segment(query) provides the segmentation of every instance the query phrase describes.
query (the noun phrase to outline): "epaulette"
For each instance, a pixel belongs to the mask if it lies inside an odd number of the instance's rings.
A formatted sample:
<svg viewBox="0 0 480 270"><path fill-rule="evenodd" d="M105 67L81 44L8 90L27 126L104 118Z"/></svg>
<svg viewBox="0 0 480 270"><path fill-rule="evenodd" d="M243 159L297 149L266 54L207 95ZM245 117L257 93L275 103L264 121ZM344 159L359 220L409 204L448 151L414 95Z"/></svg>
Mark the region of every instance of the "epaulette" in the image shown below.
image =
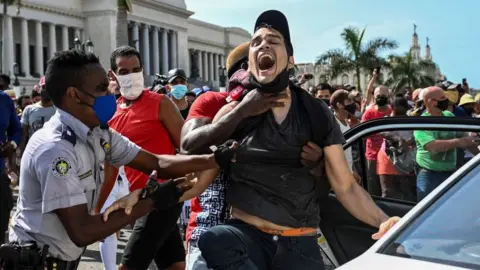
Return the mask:
<svg viewBox="0 0 480 270"><path fill-rule="evenodd" d="M76 141L77 139L76 135L72 129L68 126L64 124L62 124L62 136L61 134L62 139L64 139L70 142L74 146L76 145Z"/></svg>

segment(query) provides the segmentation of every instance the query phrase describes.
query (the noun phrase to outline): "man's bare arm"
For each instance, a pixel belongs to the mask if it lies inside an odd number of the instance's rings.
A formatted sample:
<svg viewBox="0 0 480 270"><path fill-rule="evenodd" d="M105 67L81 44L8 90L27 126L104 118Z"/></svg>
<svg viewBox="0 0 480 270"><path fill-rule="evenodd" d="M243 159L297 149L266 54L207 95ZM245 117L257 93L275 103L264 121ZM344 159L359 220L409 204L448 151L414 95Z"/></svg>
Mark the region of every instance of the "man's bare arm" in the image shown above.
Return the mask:
<svg viewBox="0 0 480 270"><path fill-rule="evenodd" d="M241 121L246 118L246 115L242 113L241 109L236 108L225 115L217 123L203 125L205 120L201 120L193 119L188 121L184 126L182 131L181 152L185 154L191 154L206 153L211 145L215 145L220 144L229 139Z"/></svg>
<svg viewBox="0 0 480 270"><path fill-rule="evenodd" d="M200 120L192 119L185 123L182 131L181 152L185 154L193 154L208 153L208 146L221 144L231 137L240 122L244 119L248 117L264 113L274 107L283 107L284 103L279 101L288 98L288 93L272 94L265 94L255 90L251 90L236 107L224 115L218 122L210 124L204 125L205 120Z"/></svg>
<svg viewBox="0 0 480 270"><path fill-rule="evenodd" d="M134 207L128 216L123 209L114 212L109 215L108 220L104 222L102 215L90 215L86 204L55 210L55 211L66 230L68 235L74 244L80 247L85 247L100 240L105 238L126 226L134 221L150 212L153 208L153 201L150 199L140 200Z"/></svg>
<svg viewBox="0 0 480 270"><path fill-rule="evenodd" d="M157 171L157 178L164 179L182 177L189 173L201 171L218 167L213 154L207 155L193 155L189 156L183 155L155 155L142 149L133 160L126 166L128 166L148 174L155 170Z"/></svg>
<svg viewBox="0 0 480 270"><path fill-rule="evenodd" d="M190 190L185 191L181 197L180 196L179 202L181 202L189 200L202 194L207 188L215 179L217 175L218 171L218 169L212 169L208 170L196 173L197 177L195 178L197 178L193 186Z"/></svg>
<svg viewBox="0 0 480 270"><path fill-rule="evenodd" d="M326 164L326 172L331 186L341 204L356 218L370 225L378 228L381 224L389 218L374 202L368 193L356 182L345 158L344 152L341 145L334 145L323 148Z"/></svg>
<svg viewBox="0 0 480 270"><path fill-rule="evenodd" d="M159 120L163 123L167 130L177 150L180 146L180 141L181 133L184 122L184 120L181 115L180 112L173 102L166 96L164 96L161 101L159 111Z"/></svg>

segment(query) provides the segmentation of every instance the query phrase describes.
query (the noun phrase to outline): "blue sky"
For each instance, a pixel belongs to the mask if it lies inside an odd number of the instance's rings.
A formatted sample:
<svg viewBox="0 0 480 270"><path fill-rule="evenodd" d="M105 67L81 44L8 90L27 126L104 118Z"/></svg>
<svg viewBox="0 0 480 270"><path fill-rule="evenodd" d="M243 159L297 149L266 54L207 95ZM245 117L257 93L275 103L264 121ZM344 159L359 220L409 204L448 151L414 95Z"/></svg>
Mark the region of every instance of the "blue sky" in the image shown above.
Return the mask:
<svg viewBox="0 0 480 270"><path fill-rule="evenodd" d="M430 44L434 61L439 65L442 72L449 80L460 82L465 76L472 87L480 88L480 76L478 76L480 65L480 31L479 22L480 0L404 0L400 1L384 0L242 0L235 1L221 0L186 0L187 8L195 13L193 18L224 26L234 26L243 28L251 32L257 16L263 11L270 9L277 9L285 13L289 21L296 62L313 62L318 55L331 48L343 48L343 43L340 37L340 33L344 27L349 26L367 27L366 38L385 37L395 39L400 46L396 53L406 52L410 46L414 22L418 26L417 30L422 48L423 56L427 35L430 39Z"/></svg>

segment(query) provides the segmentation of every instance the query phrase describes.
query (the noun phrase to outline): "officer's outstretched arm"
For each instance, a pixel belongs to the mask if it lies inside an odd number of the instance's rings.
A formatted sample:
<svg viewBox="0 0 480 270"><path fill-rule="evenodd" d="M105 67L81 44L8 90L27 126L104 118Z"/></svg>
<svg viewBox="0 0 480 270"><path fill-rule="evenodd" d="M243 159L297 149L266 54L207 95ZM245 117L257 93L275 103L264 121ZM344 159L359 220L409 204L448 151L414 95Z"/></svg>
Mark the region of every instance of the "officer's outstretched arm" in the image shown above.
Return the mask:
<svg viewBox="0 0 480 270"><path fill-rule="evenodd" d="M126 165L149 175L153 170L157 171L157 177L161 179L165 179L183 177L187 174L209 169L218 168L213 154L205 155L193 155L189 156L181 155L156 155L140 148L125 137L114 131L111 131L111 143L106 159L108 161L116 167Z"/></svg>
<svg viewBox="0 0 480 270"><path fill-rule="evenodd" d="M201 171L209 169L213 169L218 167L213 154L205 155L193 155L189 156L183 155L155 155L146 151L146 150L141 149L135 158L129 163L126 165L143 172L149 174L155 169L158 173L157 177L161 179L182 177L189 173Z"/></svg>

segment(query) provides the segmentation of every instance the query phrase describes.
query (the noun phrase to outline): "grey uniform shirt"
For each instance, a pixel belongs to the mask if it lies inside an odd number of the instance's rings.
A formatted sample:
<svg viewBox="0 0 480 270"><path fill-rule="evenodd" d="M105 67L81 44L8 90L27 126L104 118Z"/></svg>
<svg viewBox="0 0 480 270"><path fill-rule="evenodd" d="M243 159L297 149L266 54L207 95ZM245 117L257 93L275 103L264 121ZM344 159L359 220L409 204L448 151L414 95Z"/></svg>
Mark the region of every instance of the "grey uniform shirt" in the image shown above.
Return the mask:
<svg viewBox="0 0 480 270"><path fill-rule="evenodd" d="M74 117L58 108L56 114L45 124L43 128L33 134L28 143L21 161L20 186L17 210L12 220L12 227L10 231L10 241L24 242L34 240L41 246L45 244L49 245L49 256L72 262L80 257L84 249L75 245L70 239L55 210L83 204L87 204L89 209L95 206L95 192L101 184L100 167L105 159L118 167L130 163L138 153L140 148L126 138L111 130L96 128L91 130L84 124Z"/></svg>

